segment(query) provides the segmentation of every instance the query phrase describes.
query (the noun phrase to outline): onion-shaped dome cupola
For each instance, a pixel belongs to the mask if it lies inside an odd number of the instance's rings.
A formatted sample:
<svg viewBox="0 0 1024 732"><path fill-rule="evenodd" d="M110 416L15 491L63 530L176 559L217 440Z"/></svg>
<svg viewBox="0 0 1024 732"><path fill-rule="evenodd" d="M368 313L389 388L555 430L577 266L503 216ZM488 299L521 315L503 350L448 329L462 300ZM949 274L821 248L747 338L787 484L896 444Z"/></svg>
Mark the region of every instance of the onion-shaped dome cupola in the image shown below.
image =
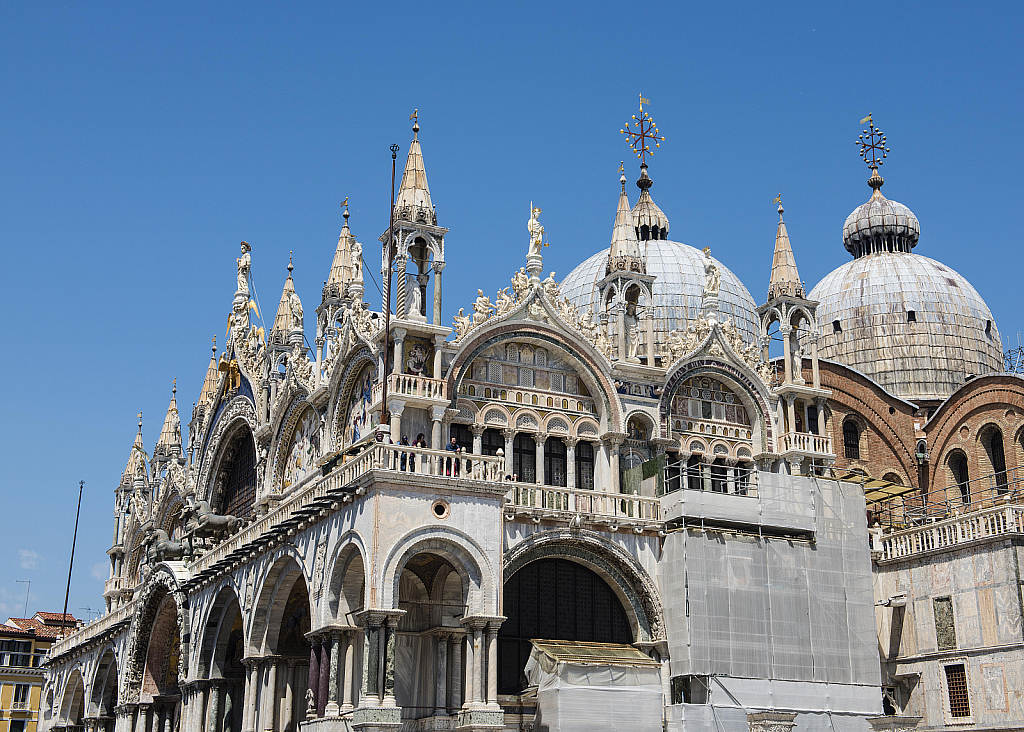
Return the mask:
<svg viewBox="0 0 1024 732"><path fill-rule="evenodd" d="M818 301L819 357L834 360L861 371L896 396L916 402L936 402L947 398L971 377L1004 370L1001 342L991 311L969 281L943 263L912 252L920 236L919 220L907 207L880 194L884 181L877 171L888 152L884 137L872 122L859 141L862 156L872 171L868 184L874 190L869 200L851 213L844 226L844 246L855 258L830 273L810 292L809 299Z"/></svg>

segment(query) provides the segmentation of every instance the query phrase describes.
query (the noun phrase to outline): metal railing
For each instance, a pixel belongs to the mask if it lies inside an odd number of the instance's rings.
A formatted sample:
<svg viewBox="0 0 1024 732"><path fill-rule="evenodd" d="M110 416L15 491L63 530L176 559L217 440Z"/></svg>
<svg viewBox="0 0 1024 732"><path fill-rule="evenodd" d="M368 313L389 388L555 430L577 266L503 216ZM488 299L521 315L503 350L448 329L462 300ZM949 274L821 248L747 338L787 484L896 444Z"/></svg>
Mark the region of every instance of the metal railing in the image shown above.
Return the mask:
<svg viewBox="0 0 1024 732"><path fill-rule="evenodd" d="M506 510L517 513L514 509L535 509L542 515L547 514L553 516L562 514L614 519L624 523L632 521L660 522L661 508L659 499L628 494L576 489L526 483L513 483L506 497ZM523 510L518 513L535 513Z"/></svg>
<svg viewBox="0 0 1024 732"><path fill-rule="evenodd" d="M881 561L903 558L925 552L942 549L988 537L1016 533L1024 533L1024 505L1005 505L983 509L970 514L958 516L924 526L906 529L883 535L879 538L877 534L873 537L873 548L881 551Z"/></svg>
<svg viewBox="0 0 1024 732"><path fill-rule="evenodd" d="M868 507L871 513L870 522L892 530L896 530L973 513L994 507L1024 503L1024 468L1018 467L921 493L916 491Z"/></svg>
<svg viewBox="0 0 1024 732"><path fill-rule="evenodd" d="M753 468L730 467L704 462L694 465L688 465L684 462L666 464L664 471L664 494L672 493L681 490L694 490L751 497L757 497L757 470Z"/></svg>

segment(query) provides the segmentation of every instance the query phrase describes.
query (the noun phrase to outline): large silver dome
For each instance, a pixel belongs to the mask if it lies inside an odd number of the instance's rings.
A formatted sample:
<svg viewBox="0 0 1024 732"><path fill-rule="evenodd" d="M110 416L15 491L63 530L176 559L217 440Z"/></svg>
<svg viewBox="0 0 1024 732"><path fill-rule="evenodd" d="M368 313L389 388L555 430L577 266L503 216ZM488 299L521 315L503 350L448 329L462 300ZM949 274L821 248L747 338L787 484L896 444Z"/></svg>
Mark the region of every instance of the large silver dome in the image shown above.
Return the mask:
<svg viewBox="0 0 1024 732"><path fill-rule="evenodd" d="M817 311L820 327L819 356L851 366L872 378L892 394L911 401L944 400L966 381L967 376L1003 371L1003 356L999 335L992 314L980 295L963 276L933 259L907 252L881 252L858 257L831 272L811 292L808 299L820 302Z"/></svg>
<svg viewBox="0 0 1024 732"><path fill-rule="evenodd" d="M655 316L655 330L660 333L683 328L700 314L705 276L703 252L693 247L672 241L654 239L640 242L641 251L646 250L646 272L657 278L653 285ZM712 258L719 269L721 276L719 299L722 320L731 317L748 344L756 340L759 329L755 301L739 279L716 259ZM561 283L559 292L579 309L597 312L598 298L597 283L604 279L609 250L605 249L590 257L574 269Z"/></svg>

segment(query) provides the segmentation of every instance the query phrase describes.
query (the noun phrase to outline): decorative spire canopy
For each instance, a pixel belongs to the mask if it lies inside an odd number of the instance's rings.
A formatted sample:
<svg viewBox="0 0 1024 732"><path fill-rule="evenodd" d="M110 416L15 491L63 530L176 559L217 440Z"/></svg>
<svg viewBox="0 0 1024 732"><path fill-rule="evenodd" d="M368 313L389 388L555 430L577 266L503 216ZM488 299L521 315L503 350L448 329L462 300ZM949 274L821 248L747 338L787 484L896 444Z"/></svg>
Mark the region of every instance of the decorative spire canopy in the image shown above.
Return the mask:
<svg viewBox="0 0 1024 732"><path fill-rule="evenodd" d="M138 413L138 430L131 448L129 457L124 471L123 471L121 483L124 485L130 485L136 477L146 478L146 470L147 456L145 452L142 434L142 413Z"/></svg>
<svg viewBox="0 0 1024 732"><path fill-rule="evenodd" d="M204 406L212 402L216 395L218 376L218 370L216 358L216 336L214 336L213 341L211 358L201 391L199 398L198 404Z"/></svg>
<svg viewBox="0 0 1024 732"><path fill-rule="evenodd" d="M158 438L156 452L173 452L176 450L180 454L181 441L180 420L176 403L176 378L172 387L172 395L165 418L159 439Z"/></svg>
<svg viewBox="0 0 1024 732"><path fill-rule="evenodd" d="M860 122L869 122L869 128L862 131L856 143L861 147L860 156L873 172L867 183L874 191L868 202L853 211L844 224L844 246L855 258L880 252L901 252L908 253L916 246L920 232L919 222L913 212L901 203L888 200L880 190L885 181L877 172L890 150L886 146L886 137L873 123L871 113Z"/></svg>
<svg viewBox="0 0 1024 732"><path fill-rule="evenodd" d="M620 164L620 180L621 190L616 214L608 260L605 271L606 275L616 270L623 270L642 273L646 273L646 264L640 250L635 231L634 223L625 188L626 180L622 164Z"/></svg>
<svg viewBox="0 0 1024 732"><path fill-rule="evenodd" d="M325 298L327 289L334 285L340 286L348 283L353 277L353 264L351 254L351 242L355 240L350 231L348 222L349 216L348 197L342 203L344 220L334 258L325 290Z"/></svg>
<svg viewBox="0 0 1024 732"><path fill-rule="evenodd" d="M779 222L777 228L776 240L768 296L769 301L779 297L787 296L799 298L806 298L805 289L799 276L787 229L782 216L784 212L780 196L775 199L778 204Z"/></svg>
<svg viewBox="0 0 1024 732"><path fill-rule="evenodd" d="M278 332L285 333L291 331L292 319L292 297L295 293L294 282L292 277L293 265L290 251L290 258L288 268L288 275L286 279L272 329L273 332Z"/></svg>
<svg viewBox="0 0 1024 732"><path fill-rule="evenodd" d="M667 217L653 201L648 191L654 184L648 175L646 157L653 154L650 143L654 142L654 147L660 147L660 141L664 141L664 136L659 136L657 128L653 120L644 109L644 105L651 102L640 95L640 116L633 115L620 132L627 135L630 147L641 161L641 173L636 185L642 192L632 211L636 237L641 241L667 239L669 224Z"/></svg>
<svg viewBox="0 0 1024 732"><path fill-rule="evenodd" d="M395 202L395 219L423 223L436 226L437 221L429 190L420 143L418 139L418 109L409 118L415 121L413 127L414 137L409 149L407 160L400 187Z"/></svg>

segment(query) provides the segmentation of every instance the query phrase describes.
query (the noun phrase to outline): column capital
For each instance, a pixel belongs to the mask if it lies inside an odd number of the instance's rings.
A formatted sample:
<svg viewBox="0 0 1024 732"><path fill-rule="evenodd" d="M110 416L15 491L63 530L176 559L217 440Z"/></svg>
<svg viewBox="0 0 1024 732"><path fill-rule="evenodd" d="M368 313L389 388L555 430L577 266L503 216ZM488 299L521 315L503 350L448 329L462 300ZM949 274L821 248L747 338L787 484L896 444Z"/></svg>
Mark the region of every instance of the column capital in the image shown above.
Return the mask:
<svg viewBox="0 0 1024 732"><path fill-rule="evenodd" d="M606 445L610 447L616 447L622 444L628 436L626 433L606 432L601 437L601 441Z"/></svg>
<svg viewBox="0 0 1024 732"><path fill-rule="evenodd" d="M472 615L461 618L459 623L468 629L477 630L483 630L487 628L493 627L495 632L507 618L503 616Z"/></svg>
<svg viewBox="0 0 1024 732"><path fill-rule="evenodd" d="M574 447L580 440L580 438L573 436L566 436L562 438L567 447Z"/></svg>
<svg viewBox="0 0 1024 732"><path fill-rule="evenodd" d="M539 446L543 444L546 440L548 436L547 433L541 432L531 434L532 437Z"/></svg>
<svg viewBox="0 0 1024 732"><path fill-rule="evenodd" d="M470 427L471 432L474 437L481 437L486 428L485 425L473 423Z"/></svg>
<svg viewBox="0 0 1024 732"><path fill-rule="evenodd" d="M792 326L785 324L780 324L779 331L780 335L789 335L793 330Z"/></svg>
<svg viewBox="0 0 1024 732"><path fill-rule="evenodd" d="M354 614L355 619L362 624L363 627L379 627L385 624L397 623L398 620L406 614L406 611L397 609L373 608L363 610Z"/></svg>
<svg viewBox="0 0 1024 732"><path fill-rule="evenodd" d="M443 406L431 406L431 420L436 422L440 421L444 419L447 407L442 405Z"/></svg>
<svg viewBox="0 0 1024 732"><path fill-rule="evenodd" d="M402 417L401 416L406 405L406 402L402 400L392 399L389 396L388 403L388 411L394 416ZM393 438L398 436L392 436Z"/></svg>
<svg viewBox="0 0 1024 732"><path fill-rule="evenodd" d="M436 274L441 274L445 267L446 263L443 261L434 261L433 264L433 268Z"/></svg>
<svg viewBox="0 0 1024 732"><path fill-rule="evenodd" d="M392 331L392 338L394 342L404 341L408 333L407 329L401 328L394 328Z"/></svg>
<svg viewBox="0 0 1024 732"><path fill-rule="evenodd" d="M514 438L517 432L514 428L505 428L501 430L502 434L506 439L510 439Z"/></svg>
<svg viewBox="0 0 1024 732"><path fill-rule="evenodd" d="M447 335L434 335L433 339L434 341L435 347L441 347L445 342ZM435 378L439 378L436 375Z"/></svg>

